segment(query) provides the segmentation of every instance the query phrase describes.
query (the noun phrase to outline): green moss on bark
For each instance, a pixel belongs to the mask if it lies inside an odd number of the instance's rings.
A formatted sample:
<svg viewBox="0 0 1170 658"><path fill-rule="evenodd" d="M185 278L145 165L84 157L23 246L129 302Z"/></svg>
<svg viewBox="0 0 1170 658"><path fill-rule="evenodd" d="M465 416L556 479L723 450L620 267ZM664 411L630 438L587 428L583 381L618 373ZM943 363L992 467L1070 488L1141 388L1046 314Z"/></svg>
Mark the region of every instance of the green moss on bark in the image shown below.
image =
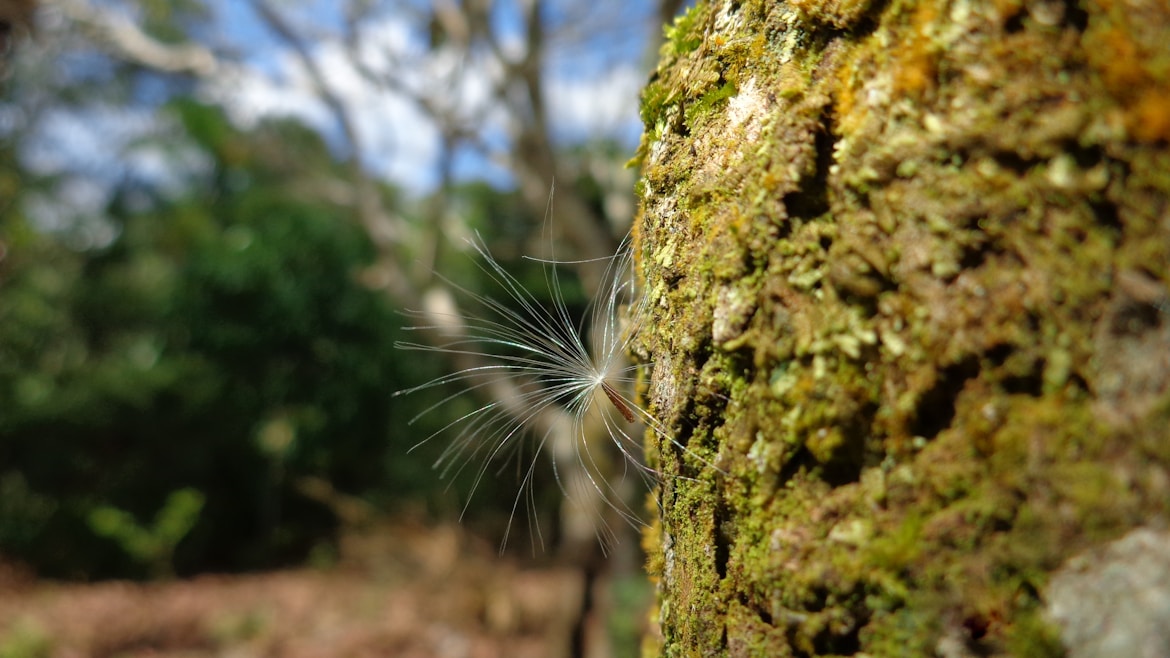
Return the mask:
<svg viewBox="0 0 1170 658"><path fill-rule="evenodd" d="M827 2L723 2L699 5L670 28L659 68L644 94L641 205L635 248L655 317L642 337L643 356L653 364L647 394L653 411L690 453L659 441L649 449L667 476L658 495L664 518L646 537L659 588L661 637L648 654L773 656L868 655L1062 655L1056 632L1042 613L1047 578L1067 557L1168 516L1170 439L1170 101L1170 8L1144 0L1058 3L831 0Z"/></svg>

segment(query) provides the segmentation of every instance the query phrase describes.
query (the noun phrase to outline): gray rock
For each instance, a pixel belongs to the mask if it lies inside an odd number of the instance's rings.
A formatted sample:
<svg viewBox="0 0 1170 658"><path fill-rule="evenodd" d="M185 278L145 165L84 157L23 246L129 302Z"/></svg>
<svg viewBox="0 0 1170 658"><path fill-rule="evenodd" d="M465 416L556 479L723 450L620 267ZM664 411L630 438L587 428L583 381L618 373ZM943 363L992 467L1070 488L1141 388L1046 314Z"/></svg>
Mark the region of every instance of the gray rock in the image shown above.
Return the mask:
<svg viewBox="0 0 1170 658"><path fill-rule="evenodd" d="M1135 530L1104 548L1075 557L1054 574L1046 593L1048 618L1060 628L1061 638L1071 658L1164 658L1170 655L1170 533L1143 528Z"/></svg>

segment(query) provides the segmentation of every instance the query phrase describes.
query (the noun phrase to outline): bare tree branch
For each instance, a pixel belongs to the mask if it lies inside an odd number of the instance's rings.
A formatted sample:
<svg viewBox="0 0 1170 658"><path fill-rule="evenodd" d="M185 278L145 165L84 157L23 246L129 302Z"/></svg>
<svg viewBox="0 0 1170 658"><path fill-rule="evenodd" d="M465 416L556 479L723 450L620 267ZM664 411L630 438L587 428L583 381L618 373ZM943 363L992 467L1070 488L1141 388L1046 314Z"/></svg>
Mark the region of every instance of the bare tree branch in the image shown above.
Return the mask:
<svg viewBox="0 0 1170 658"><path fill-rule="evenodd" d="M27 34L32 28L33 15L36 9L36 0L4 0L0 5L0 74L4 73L7 60L13 50L15 41L23 33Z"/></svg>
<svg viewBox="0 0 1170 658"><path fill-rule="evenodd" d="M64 16L87 30L92 38L106 45L121 58L148 68L164 72L194 75L198 77L211 77L219 68L216 56L208 49L195 43L177 44L166 44L150 36L124 16L112 12L99 10L86 0L49 0L46 4L58 7Z"/></svg>

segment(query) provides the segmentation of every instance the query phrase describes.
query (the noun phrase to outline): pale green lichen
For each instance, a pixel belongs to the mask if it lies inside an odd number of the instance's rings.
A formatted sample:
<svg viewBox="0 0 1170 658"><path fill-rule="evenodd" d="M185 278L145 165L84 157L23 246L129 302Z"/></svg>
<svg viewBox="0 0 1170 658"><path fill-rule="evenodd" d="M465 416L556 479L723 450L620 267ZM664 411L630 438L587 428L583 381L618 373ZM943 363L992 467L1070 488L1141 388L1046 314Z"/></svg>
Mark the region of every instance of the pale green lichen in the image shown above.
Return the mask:
<svg viewBox="0 0 1170 658"><path fill-rule="evenodd" d="M1048 576L1066 556L1169 513L1170 319L1156 305L1170 297L1170 157L1170 51L1154 46L1170 29L1170 8L1146 1L1127 14L1114 2L1059 3L811 0L783 3L759 1L700 4L671 26L658 72L643 96L642 209L634 246L654 301L641 350L655 364L647 392L653 411L688 451L652 444L649 451L666 477L658 497L664 517L645 537L659 586L661 637L645 649L649 655L930 655L965 651L980 655L1061 655L1054 633L1037 612Z"/></svg>

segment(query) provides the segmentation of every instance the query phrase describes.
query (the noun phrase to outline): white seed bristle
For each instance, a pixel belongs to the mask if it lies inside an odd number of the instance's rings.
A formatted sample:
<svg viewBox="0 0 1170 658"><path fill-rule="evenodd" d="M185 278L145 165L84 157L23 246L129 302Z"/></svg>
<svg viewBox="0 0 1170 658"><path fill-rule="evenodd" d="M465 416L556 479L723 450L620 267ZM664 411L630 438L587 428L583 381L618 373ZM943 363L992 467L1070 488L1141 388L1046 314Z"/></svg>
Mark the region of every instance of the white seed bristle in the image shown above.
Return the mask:
<svg viewBox="0 0 1170 658"><path fill-rule="evenodd" d="M474 467L473 493L493 461L516 453L526 436L536 443L531 460L521 464L520 491L513 504L513 519L524 497L531 517L534 513L532 479L544 451L549 451L556 481L566 497L601 501L629 524L640 525L639 516L624 502L623 483L634 472L649 486L657 476L641 459L642 424L665 436L663 426L631 398L636 368L626 361L630 342L638 331L645 312L643 297L634 290L628 239L608 261L602 283L590 309L591 327L580 327L567 310L557 268L571 263L542 260L553 309L546 309L530 291L493 259L480 237L469 242L482 260L477 265L511 304L474 292L444 278L449 290L455 290L484 311L458 314L448 294L430 292L439 297L427 303L427 309L407 313L424 323L407 329L441 335L438 343L398 342L396 348L442 354L455 361L458 370L394 395L406 394L454 383L462 388L421 412L411 423L467 392L480 392L488 401L417 443L413 449L451 432L454 436L434 465L447 478ZM589 437L606 435L622 456L625 466L610 467L604 451ZM596 533L604 546L615 535L603 518L596 518ZM587 328L592 349L588 349L580 336ZM543 544L538 523L533 541Z"/></svg>

